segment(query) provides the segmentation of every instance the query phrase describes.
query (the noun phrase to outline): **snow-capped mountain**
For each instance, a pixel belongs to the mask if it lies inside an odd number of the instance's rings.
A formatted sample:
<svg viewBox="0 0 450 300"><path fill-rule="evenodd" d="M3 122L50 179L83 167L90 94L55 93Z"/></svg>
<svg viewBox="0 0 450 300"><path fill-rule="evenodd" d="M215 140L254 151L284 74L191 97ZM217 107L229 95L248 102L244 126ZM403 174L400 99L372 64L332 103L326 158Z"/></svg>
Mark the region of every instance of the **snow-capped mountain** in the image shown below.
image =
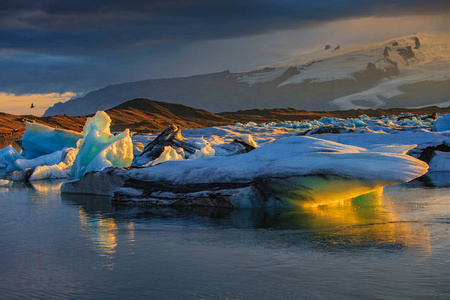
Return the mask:
<svg viewBox="0 0 450 300"><path fill-rule="evenodd" d="M289 60L238 73L223 72L180 78L148 80L113 85L88 93L84 97L57 104L47 110L45 116L58 114L83 115L110 108L133 98L148 98L182 104L217 112L256 108L292 107L297 109L314 110L327 110L367 108L418 107L434 105L450 106L450 31L441 33L423 33L391 39L384 42L351 48L344 45L327 45L319 51Z"/></svg>

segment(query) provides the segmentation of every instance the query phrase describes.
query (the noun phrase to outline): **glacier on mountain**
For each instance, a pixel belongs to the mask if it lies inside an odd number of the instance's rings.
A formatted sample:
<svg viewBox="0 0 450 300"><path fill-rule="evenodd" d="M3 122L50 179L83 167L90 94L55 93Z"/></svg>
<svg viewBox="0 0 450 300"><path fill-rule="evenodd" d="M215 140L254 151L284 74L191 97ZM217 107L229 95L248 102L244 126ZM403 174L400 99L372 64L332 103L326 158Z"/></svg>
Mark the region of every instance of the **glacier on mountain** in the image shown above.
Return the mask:
<svg viewBox="0 0 450 300"><path fill-rule="evenodd" d="M450 93L450 55L450 32L433 33L424 32L367 45L349 46L343 45L335 51L321 49L297 58L259 67L249 70L235 73L228 71L185 77L148 80L113 85L88 93L83 97L56 104L45 112L45 116L65 113L69 115L85 115L114 107L130 99L145 98L158 100L169 99L173 102L204 109L214 112L235 111L242 109L289 107L297 109L322 111L327 110L371 108L417 107L448 104ZM420 47L416 47L416 40L420 40Z"/></svg>

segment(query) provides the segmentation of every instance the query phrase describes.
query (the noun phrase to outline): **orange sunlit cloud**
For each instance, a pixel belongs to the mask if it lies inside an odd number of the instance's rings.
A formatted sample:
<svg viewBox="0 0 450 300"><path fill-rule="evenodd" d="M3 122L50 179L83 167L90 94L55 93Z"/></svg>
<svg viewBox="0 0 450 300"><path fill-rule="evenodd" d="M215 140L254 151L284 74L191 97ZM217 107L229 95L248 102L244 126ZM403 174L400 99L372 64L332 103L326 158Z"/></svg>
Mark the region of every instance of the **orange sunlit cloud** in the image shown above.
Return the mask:
<svg viewBox="0 0 450 300"><path fill-rule="evenodd" d="M71 92L67 92L62 94L58 93L40 94L33 94L19 95L4 93L0 93L0 112L8 113L18 115L27 115L31 114L33 115L40 116L44 113L47 108L57 102L63 102L67 101L76 96L76 93ZM30 108L33 102L34 108Z"/></svg>

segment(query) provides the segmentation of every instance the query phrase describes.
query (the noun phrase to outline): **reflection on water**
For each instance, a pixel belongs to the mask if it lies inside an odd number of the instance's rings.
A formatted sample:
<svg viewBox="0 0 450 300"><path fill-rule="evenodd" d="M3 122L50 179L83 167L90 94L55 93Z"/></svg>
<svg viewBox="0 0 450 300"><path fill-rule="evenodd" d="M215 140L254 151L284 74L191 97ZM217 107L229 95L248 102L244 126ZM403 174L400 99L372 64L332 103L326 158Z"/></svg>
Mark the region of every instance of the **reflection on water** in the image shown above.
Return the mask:
<svg viewBox="0 0 450 300"><path fill-rule="evenodd" d="M33 189L34 189L41 194L46 194L58 192L60 191L60 188L63 182L63 180L43 180L33 181L29 182L29 183Z"/></svg>
<svg viewBox="0 0 450 300"><path fill-rule="evenodd" d="M380 299L400 298L405 299L448 298L447 280L450 276L448 266L450 247L448 236L450 220L450 204L448 200L448 188L425 188L418 182L386 188L383 193L374 193L332 206L309 207L295 210L275 210L195 208L130 208L113 206L107 197L76 195L60 195L57 186L61 183L40 181L32 184L16 183L0 195L0 255L3 259L0 270L2 298L9 299L212 299L363 299L367 298Z"/></svg>
<svg viewBox="0 0 450 300"><path fill-rule="evenodd" d="M394 250L413 250L423 256L429 255L431 251L429 239L429 233L425 225L419 222L403 220L396 214L395 199L384 194L381 190L342 202L338 205L309 207L290 210L232 209L193 207L161 208L138 208L112 207L108 199L96 196L62 195L63 200L69 201L79 204L80 221L84 230L89 233L89 237L104 254L113 255L117 244L117 222L125 223L130 237L130 241L134 241L134 223L130 218L142 224L153 226L159 222L168 222L184 226L188 224L213 228L244 228L288 231L297 235L297 242L301 244L306 243L317 249L326 251L357 250L372 248L384 248Z"/></svg>
<svg viewBox="0 0 450 300"><path fill-rule="evenodd" d="M79 210L79 217L82 230L88 234L91 240L95 242L97 247L104 253L110 255L114 254L117 243L116 233L118 228L114 218L111 217L107 218L101 215L88 215L81 207Z"/></svg>
<svg viewBox="0 0 450 300"><path fill-rule="evenodd" d="M429 188L439 188L450 187L450 172L430 172L418 178L410 183L408 184L411 186L417 186Z"/></svg>
<svg viewBox="0 0 450 300"><path fill-rule="evenodd" d="M82 230L93 244L94 248L98 251L100 255L106 257L108 261L104 264L109 270L114 271L114 257L118 243L117 235L119 228L116 220L118 216L117 214L113 214L114 210L111 204L109 197L105 197L92 195L85 195L63 194L61 198L65 201L76 204L78 206L78 210L81 230ZM132 245L134 241L134 223L121 217L120 221L122 224L121 230L126 230L129 238L127 242L128 244Z"/></svg>
<svg viewBox="0 0 450 300"><path fill-rule="evenodd" d="M117 235L119 228L128 238L125 243L132 246L135 240L135 223L139 222L145 226L153 226L159 223L163 225L167 222L181 226L190 225L203 226L207 228L244 228L288 231L293 234L297 234L297 243L306 244L317 249L325 251L358 250L372 248L384 248L394 250L413 250L425 257L431 253L429 232L423 223L413 220L403 219L399 214L398 206L402 201L391 195L386 195L382 189L378 191L345 201L340 201L337 205L319 206L311 206L288 210L262 209L225 209L196 207L158 208L129 208L112 206L109 197L87 195L61 194L61 200L77 206L81 229L99 254L113 260L119 242ZM45 195L58 193L63 180L43 180L30 183L15 183L11 189L29 189L29 200L46 205ZM429 181L421 179L408 185L416 186ZM112 263L109 268L113 268Z"/></svg>

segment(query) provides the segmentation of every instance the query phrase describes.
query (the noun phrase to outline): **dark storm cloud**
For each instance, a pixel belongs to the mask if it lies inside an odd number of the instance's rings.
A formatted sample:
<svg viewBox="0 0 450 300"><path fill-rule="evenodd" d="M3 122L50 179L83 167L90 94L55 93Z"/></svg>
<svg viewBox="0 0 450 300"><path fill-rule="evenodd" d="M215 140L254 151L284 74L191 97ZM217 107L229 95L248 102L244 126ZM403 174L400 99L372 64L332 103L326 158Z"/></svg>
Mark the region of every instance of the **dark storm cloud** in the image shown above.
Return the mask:
<svg viewBox="0 0 450 300"><path fill-rule="evenodd" d="M233 0L221 1L195 0L180 0L158 1L130 0L126 1L72 0L59 1L51 0L5 0L0 2L0 49L17 50L24 50L77 53L87 51L102 51L106 49L118 50L133 49L160 44L182 43L212 39L218 39L238 37L284 29L290 29L310 24L338 19L368 16L386 16L441 13L450 11L449 0L403 0L399 1L385 0L368 1L352 0L278 1Z"/></svg>
<svg viewBox="0 0 450 300"><path fill-rule="evenodd" d="M323 24L331 21L369 16L396 16L444 14L450 11L448 0L315 0L309 1L291 0L168 0L162 1L136 0L0 0L0 92L16 93L85 92L110 84L143 79L180 76L225 70L233 63L241 68L249 67L249 61L257 61L261 49L273 41L259 41L254 48L234 48L231 39ZM221 61L219 54L225 50L231 54L227 61ZM280 47L286 47L289 40ZM312 40L307 35L304 40ZM226 40L225 45L219 39Z"/></svg>

